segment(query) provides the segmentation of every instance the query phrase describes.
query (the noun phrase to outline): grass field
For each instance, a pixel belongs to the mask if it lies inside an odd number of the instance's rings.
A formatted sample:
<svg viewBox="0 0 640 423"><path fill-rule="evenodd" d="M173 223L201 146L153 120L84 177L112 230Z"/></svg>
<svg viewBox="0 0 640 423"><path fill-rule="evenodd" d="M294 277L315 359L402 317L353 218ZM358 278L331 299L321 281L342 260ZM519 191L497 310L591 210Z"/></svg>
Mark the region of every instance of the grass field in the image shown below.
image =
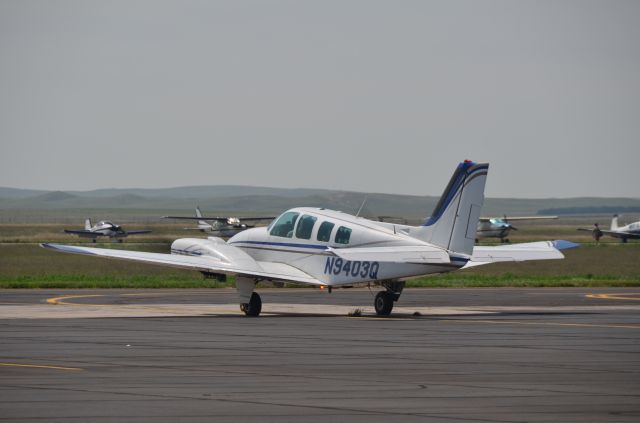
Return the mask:
<svg viewBox="0 0 640 423"><path fill-rule="evenodd" d="M221 287L233 285L232 277L226 284L203 278L200 273L152 265L53 252L39 247L38 242L90 243L90 241L62 233L66 225L54 224L25 225L21 224L0 225L0 288L152 288ZM499 263L451 273L420 278L408 281L408 286L442 287L515 286L640 286L640 242L631 242L624 244L607 237L598 245L593 244L589 233L577 232L574 225L531 225L511 235L512 243L561 238L583 243L583 247L565 251L566 260L538 261L518 263ZM120 248L156 252L169 252L170 242L176 238L189 236L202 237L201 233L193 231L184 231L185 224L151 224L143 226L154 231L150 234L128 238L123 244L108 242L97 243L97 247Z"/></svg>

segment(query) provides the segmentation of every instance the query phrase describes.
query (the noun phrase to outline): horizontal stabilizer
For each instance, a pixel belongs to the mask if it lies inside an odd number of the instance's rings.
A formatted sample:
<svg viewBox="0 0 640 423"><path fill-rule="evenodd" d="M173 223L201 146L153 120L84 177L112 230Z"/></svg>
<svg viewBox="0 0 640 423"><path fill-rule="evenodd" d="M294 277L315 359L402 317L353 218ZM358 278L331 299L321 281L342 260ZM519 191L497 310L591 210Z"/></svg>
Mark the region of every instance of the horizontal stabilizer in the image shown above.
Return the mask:
<svg viewBox="0 0 640 423"><path fill-rule="evenodd" d="M439 248L428 246L407 246L405 247L381 247L359 248L348 248L340 249L328 248L328 251L345 260L354 261L373 261L402 263L437 264L450 263L449 253Z"/></svg>
<svg viewBox="0 0 640 423"><path fill-rule="evenodd" d="M572 248L579 245L568 241L558 240L556 241L546 241L499 246L478 246L474 248L473 253L469 261L463 268L467 268L497 262L507 262L537 260L561 259L565 256L558 250L563 249Z"/></svg>

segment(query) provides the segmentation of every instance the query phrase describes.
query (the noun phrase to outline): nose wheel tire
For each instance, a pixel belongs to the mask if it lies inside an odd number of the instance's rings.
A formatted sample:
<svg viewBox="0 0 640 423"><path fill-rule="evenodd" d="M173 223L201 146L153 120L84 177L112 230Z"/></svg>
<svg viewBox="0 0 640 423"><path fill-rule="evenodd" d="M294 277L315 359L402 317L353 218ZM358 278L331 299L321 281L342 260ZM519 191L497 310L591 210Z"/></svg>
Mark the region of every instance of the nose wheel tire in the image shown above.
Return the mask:
<svg viewBox="0 0 640 423"><path fill-rule="evenodd" d="M251 296L249 303L244 303L240 304L240 309L248 316L257 316L260 314L262 305L261 298L258 294L254 292Z"/></svg>
<svg viewBox="0 0 640 423"><path fill-rule="evenodd" d="M377 315L384 316L390 315L393 307L394 301L392 296L389 292L385 291L380 291L376 296L374 301L374 305Z"/></svg>

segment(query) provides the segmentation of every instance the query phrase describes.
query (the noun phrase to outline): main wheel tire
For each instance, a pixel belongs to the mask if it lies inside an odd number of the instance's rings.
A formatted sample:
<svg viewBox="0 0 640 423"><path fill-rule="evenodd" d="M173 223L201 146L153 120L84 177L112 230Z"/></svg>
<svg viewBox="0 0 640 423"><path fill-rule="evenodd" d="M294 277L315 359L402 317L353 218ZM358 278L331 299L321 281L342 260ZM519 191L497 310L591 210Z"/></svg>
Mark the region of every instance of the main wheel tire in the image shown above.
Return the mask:
<svg viewBox="0 0 640 423"><path fill-rule="evenodd" d="M382 316L386 316L390 314L393 308L394 301L392 296L389 292L385 291L380 291L376 296L374 301L374 305L376 312L376 314Z"/></svg>
<svg viewBox="0 0 640 423"><path fill-rule="evenodd" d="M248 316L257 316L260 314L262 305L261 298L258 293L253 292L249 303L245 303L240 305L241 310Z"/></svg>

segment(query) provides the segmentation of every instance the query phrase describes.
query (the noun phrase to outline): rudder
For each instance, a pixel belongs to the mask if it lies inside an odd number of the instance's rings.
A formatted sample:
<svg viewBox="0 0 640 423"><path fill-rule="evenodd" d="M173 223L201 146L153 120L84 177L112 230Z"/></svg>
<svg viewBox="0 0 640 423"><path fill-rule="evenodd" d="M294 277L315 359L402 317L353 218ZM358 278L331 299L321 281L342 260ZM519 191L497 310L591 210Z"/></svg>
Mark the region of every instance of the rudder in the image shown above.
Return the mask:
<svg viewBox="0 0 640 423"><path fill-rule="evenodd" d="M445 248L450 251L471 255L475 241L477 225L484 199L484 192L489 165L485 163L476 163L469 161L465 161L459 164L432 214L418 230L411 231L410 235L427 242Z"/></svg>

